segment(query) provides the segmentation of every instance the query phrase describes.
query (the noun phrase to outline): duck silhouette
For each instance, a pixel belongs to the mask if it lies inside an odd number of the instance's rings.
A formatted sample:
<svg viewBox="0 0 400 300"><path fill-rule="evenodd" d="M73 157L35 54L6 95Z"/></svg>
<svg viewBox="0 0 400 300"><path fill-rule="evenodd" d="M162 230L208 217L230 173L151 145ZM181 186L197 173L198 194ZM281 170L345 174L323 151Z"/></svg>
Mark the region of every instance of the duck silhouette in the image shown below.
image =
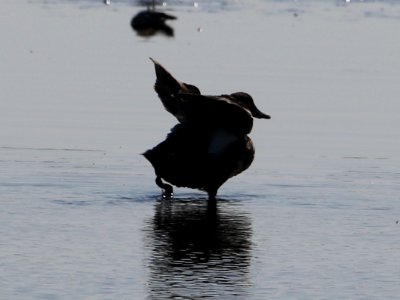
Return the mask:
<svg viewBox="0 0 400 300"><path fill-rule="evenodd" d="M250 166L254 158L255 149L251 139L246 135L251 132L253 125L253 118L270 119L269 115L263 113L256 107L252 98L248 93L238 92L227 95L212 96L202 95L196 86L179 81L172 76L163 66L152 58L155 67L156 77L154 88L166 110L176 117L179 122L176 126L172 128L166 139L154 148L146 151L143 155L148 159L155 169L156 179L156 184L164 190L163 197L172 197L173 191L171 184L178 187L187 187L206 191L210 200L215 200L219 188L230 178L241 173Z"/></svg>
<svg viewBox="0 0 400 300"><path fill-rule="evenodd" d="M163 12L156 11L153 5L153 8L149 8L148 10L141 11L134 16L131 21L131 27L136 31L138 35L146 37L152 36L159 32L164 34L170 37L174 36L174 32L173 28L166 24L166 21L170 20L174 20L178 19L175 16L167 14Z"/></svg>

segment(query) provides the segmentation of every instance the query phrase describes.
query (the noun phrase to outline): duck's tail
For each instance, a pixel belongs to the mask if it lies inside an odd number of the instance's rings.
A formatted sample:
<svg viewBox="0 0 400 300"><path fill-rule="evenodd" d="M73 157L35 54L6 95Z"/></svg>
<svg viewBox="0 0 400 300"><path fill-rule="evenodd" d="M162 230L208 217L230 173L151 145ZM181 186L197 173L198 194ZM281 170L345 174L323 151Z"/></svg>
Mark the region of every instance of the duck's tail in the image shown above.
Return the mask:
<svg viewBox="0 0 400 300"><path fill-rule="evenodd" d="M155 90L161 99L163 100L164 97L174 97L181 89L181 83L172 76L162 65L152 58L149 59L154 63L156 76L156 81L154 87Z"/></svg>

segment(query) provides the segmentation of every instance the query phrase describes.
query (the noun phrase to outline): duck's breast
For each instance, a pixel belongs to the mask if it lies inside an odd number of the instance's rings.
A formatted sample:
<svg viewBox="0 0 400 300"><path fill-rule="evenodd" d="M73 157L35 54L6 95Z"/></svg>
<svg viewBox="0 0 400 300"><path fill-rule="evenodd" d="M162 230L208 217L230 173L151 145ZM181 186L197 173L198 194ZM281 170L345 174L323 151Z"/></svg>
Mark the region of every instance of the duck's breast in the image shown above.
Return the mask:
<svg viewBox="0 0 400 300"><path fill-rule="evenodd" d="M208 148L208 153L216 156L221 155L222 155L227 148L233 143L238 140L237 136L233 133L223 128L219 128L213 132L210 138L210 142Z"/></svg>

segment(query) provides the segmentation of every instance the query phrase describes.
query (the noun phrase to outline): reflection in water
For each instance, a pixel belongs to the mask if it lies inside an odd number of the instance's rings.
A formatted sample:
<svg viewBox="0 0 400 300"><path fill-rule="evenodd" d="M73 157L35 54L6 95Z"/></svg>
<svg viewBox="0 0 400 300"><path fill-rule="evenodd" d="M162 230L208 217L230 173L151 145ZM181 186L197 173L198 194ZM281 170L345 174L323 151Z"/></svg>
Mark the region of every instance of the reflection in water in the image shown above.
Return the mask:
<svg viewBox="0 0 400 300"><path fill-rule="evenodd" d="M207 202L188 199L176 201L166 200L156 203L154 218L149 222L149 239L151 250L149 265L150 273L149 284L151 299L190 299L232 297L245 297L250 284L248 275L251 253L251 226L249 218L232 207L230 202L219 202L216 206Z"/></svg>

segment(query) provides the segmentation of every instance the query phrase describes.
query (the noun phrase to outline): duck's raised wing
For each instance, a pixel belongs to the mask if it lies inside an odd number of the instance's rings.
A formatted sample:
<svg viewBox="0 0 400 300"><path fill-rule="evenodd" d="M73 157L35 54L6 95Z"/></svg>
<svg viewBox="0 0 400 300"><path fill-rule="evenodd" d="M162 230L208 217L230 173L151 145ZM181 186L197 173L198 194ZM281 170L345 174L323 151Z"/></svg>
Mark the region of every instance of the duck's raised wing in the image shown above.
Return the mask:
<svg viewBox="0 0 400 300"><path fill-rule="evenodd" d="M253 118L249 110L231 100L229 95L213 96L209 96L193 94L181 93L177 95L179 106L176 117L182 123L192 124L196 126L200 126L217 128L220 127L242 134L249 134L253 126Z"/></svg>

